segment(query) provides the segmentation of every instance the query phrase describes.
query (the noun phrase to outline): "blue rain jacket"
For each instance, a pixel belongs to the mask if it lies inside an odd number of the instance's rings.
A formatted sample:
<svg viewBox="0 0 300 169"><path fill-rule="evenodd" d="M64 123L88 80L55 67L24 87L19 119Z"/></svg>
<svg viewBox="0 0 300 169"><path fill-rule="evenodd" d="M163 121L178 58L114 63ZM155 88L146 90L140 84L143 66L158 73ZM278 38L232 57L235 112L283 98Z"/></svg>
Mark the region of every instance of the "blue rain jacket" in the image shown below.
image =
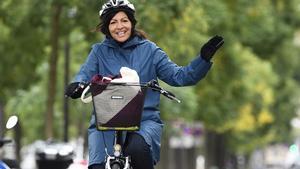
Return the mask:
<svg viewBox="0 0 300 169"><path fill-rule="evenodd" d="M99 74L105 76L118 75L121 67L127 67L136 71L140 78L141 83L149 81L153 79L159 79L173 86L182 86L193 85L203 78L211 67L212 63L204 60L198 56L186 67L179 66L172 62L163 50L159 48L156 44L146 39L135 36L124 44L120 45L112 39L107 37L101 43L97 43L93 45L87 59L76 76L73 82L89 82L94 75ZM160 118L159 104L160 100L160 94L151 90L148 90L146 95L140 130L138 132L145 140L150 147L153 157L155 163L158 162L160 155L160 145L162 133L163 123ZM108 149L108 153L112 154L112 150L114 134L113 132L109 131L102 132L97 130L96 127L94 115L92 115L88 132L89 156L89 165L102 163L105 159L105 143Z"/></svg>

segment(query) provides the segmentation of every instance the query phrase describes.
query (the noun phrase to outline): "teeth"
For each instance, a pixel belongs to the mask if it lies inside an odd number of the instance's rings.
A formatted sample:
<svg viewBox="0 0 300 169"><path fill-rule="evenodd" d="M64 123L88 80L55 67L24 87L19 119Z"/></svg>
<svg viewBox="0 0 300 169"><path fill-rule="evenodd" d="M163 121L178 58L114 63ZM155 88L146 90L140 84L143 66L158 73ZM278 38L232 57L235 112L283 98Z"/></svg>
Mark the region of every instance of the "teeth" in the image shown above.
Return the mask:
<svg viewBox="0 0 300 169"><path fill-rule="evenodd" d="M125 34L125 32L119 32L117 33L119 37L120 36L121 36Z"/></svg>

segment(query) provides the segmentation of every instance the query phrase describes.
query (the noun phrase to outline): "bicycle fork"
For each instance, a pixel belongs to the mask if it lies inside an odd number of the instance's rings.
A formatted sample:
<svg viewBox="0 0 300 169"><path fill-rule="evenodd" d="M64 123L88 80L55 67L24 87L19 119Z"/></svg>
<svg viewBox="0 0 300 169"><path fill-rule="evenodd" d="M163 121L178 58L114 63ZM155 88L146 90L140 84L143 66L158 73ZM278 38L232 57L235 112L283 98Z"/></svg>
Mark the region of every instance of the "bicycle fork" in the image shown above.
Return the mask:
<svg viewBox="0 0 300 169"><path fill-rule="evenodd" d="M106 155L105 169L112 169L111 166L116 165L118 165L120 169L131 169L131 168L130 164L131 160L129 156L125 157L123 156L122 149L123 145L122 134L124 134L120 131L116 131L115 134L115 141L113 149L113 156L110 156L106 151L107 157Z"/></svg>

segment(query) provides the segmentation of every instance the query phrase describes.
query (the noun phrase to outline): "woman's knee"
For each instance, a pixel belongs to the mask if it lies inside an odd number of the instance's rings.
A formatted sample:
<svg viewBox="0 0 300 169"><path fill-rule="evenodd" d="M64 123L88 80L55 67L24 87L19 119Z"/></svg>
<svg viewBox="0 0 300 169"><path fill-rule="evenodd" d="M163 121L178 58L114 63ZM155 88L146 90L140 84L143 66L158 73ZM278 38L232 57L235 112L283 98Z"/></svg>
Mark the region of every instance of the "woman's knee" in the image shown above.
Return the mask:
<svg viewBox="0 0 300 169"><path fill-rule="evenodd" d="M126 154L135 155L150 155L150 147L146 142L143 137L136 133L130 133L126 140L125 147L125 152Z"/></svg>
<svg viewBox="0 0 300 169"><path fill-rule="evenodd" d="M130 133L126 139L125 146L125 155L129 155L131 158L131 160L133 168L140 169L153 169L153 163L152 154L150 148L150 147L146 142L142 136L136 133Z"/></svg>

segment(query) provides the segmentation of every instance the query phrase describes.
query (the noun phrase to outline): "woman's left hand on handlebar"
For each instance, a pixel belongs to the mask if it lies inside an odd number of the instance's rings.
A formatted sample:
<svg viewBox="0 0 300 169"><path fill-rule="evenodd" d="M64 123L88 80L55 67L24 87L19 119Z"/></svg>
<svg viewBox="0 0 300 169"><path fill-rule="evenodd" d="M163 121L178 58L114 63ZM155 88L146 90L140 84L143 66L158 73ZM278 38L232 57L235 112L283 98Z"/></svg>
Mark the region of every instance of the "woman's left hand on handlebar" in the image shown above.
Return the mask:
<svg viewBox="0 0 300 169"><path fill-rule="evenodd" d="M83 91L89 84L84 82L74 82L72 83L71 83L66 87L65 92L65 96L68 97L72 97L70 98L75 99L80 98Z"/></svg>

